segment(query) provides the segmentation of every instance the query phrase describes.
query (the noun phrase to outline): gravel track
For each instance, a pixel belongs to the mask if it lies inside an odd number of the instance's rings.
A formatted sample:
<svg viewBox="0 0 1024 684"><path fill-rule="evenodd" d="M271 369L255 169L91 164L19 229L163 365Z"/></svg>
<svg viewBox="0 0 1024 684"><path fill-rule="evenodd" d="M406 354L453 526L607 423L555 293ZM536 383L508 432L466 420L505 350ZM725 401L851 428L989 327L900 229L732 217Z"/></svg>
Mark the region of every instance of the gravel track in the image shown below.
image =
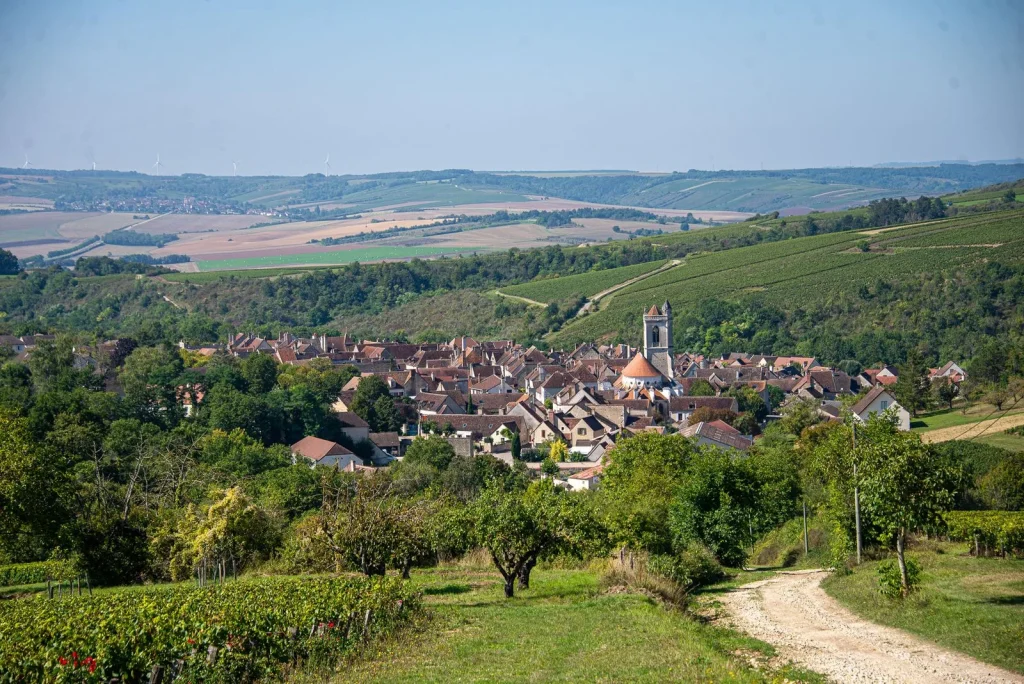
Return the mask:
<svg viewBox="0 0 1024 684"><path fill-rule="evenodd" d="M737 628L774 646L783 660L788 660L824 675L837 682L902 682L927 684L946 682L989 684L1024 683L1024 677L929 643L900 630L871 623L856 616L825 593L819 584L829 573L819 570L780 573L773 578L745 585L721 597L731 622Z"/></svg>

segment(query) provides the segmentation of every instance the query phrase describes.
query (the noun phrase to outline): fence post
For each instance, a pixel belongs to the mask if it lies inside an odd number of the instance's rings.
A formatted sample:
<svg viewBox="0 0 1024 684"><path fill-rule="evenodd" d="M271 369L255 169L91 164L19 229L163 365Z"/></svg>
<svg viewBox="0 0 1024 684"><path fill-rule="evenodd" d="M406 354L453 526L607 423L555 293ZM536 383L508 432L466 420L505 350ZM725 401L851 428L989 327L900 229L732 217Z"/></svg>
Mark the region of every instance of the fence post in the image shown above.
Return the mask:
<svg viewBox="0 0 1024 684"><path fill-rule="evenodd" d="M219 649L213 645L208 648L207 663L210 665L215 665L217 658Z"/></svg>
<svg viewBox="0 0 1024 684"><path fill-rule="evenodd" d="M54 593L52 583L52 582L48 577L47 582L47 591L48 597L49 599L53 599L53 595Z"/></svg>
<svg viewBox="0 0 1024 684"><path fill-rule="evenodd" d="M372 615L372 609L367 609L364 620L363 627L363 633L364 637L368 632L368 629L371 621Z"/></svg>
<svg viewBox="0 0 1024 684"><path fill-rule="evenodd" d="M152 668L149 679L149 684L161 684L163 678L164 670L161 665L156 665Z"/></svg>

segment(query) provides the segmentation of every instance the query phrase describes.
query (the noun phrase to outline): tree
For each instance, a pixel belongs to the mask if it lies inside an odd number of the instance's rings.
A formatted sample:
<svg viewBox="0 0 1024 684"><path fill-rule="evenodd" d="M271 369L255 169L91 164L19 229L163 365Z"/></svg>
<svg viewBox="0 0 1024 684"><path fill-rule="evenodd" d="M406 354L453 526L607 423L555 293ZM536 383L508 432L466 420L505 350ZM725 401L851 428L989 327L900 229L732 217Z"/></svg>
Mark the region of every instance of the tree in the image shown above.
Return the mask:
<svg viewBox="0 0 1024 684"><path fill-rule="evenodd" d="M751 542L750 533L753 484L745 471L726 452L713 448L700 449L691 460L677 488L670 512L673 548L684 549L695 543L703 544L714 554L717 560L727 566L740 567L746 558L745 542Z"/></svg>
<svg viewBox="0 0 1024 684"><path fill-rule="evenodd" d="M386 381L381 377L374 375L369 375L361 378L353 397L351 410L372 426L376 424L375 407L377 401L383 397L390 397L390 392Z"/></svg>
<svg viewBox="0 0 1024 684"><path fill-rule="evenodd" d="M253 353L241 361L240 368L242 375L245 380L248 392L255 395L263 395L269 393L275 386L277 382L278 365L271 355L259 353Z"/></svg>
<svg viewBox="0 0 1024 684"><path fill-rule="evenodd" d="M130 353L119 373L119 378L124 390L126 403L141 419L172 426L178 422L183 414L179 401L177 390L178 380L183 368L183 362L178 354L165 348L140 347Z"/></svg>
<svg viewBox="0 0 1024 684"><path fill-rule="evenodd" d="M998 411L1002 411L1003 406L1010 398L1009 392L1004 388L1000 386L993 386L984 396L984 402L993 406L995 406Z"/></svg>
<svg viewBox="0 0 1024 684"><path fill-rule="evenodd" d="M728 390L724 395L736 398L738 404L739 412L752 414L758 423L763 422L766 418L768 414L769 408L764 399L757 391L750 387L743 387Z"/></svg>
<svg viewBox="0 0 1024 684"><path fill-rule="evenodd" d="M805 429L822 422L823 418L818 410L818 404L815 400L807 398L794 401L787 405L783 412L780 424L787 432L798 437L802 434Z"/></svg>
<svg viewBox="0 0 1024 684"><path fill-rule="evenodd" d="M773 413L777 412L785 400L786 396L785 392L780 388L774 385L768 385L767 389L771 406L771 412Z"/></svg>
<svg viewBox="0 0 1024 684"><path fill-rule="evenodd" d="M372 432L386 432L399 431L403 423L403 418L397 407L393 398L389 394L386 396L381 396L374 402L371 417L373 421L369 424Z"/></svg>
<svg viewBox="0 0 1024 684"><path fill-rule="evenodd" d="M557 462L549 456L543 460L541 464L541 473L550 478L556 477L561 472Z"/></svg>
<svg viewBox="0 0 1024 684"><path fill-rule="evenodd" d="M522 450L520 437L518 431L514 431L512 435L510 447L511 451L511 455L514 461L520 460Z"/></svg>
<svg viewBox="0 0 1024 684"><path fill-rule="evenodd" d="M5 249L0 249L0 275L15 275L20 272L20 268L17 257L12 253Z"/></svg>
<svg viewBox="0 0 1024 684"><path fill-rule="evenodd" d="M1003 201L1008 204L1013 204L1016 200L1016 193L1013 188L1009 188L1003 195Z"/></svg>
<svg viewBox="0 0 1024 684"><path fill-rule="evenodd" d="M538 481L531 484L525 491L517 490L508 491L495 487L486 488L474 504L474 525L477 543L489 552L493 562L504 580L504 591L506 598L513 598L515 581L521 578L528 587L529 569L543 552L576 542L583 518L578 511L566 515L569 494L555 489L550 481Z"/></svg>
<svg viewBox="0 0 1024 684"><path fill-rule="evenodd" d="M698 408L691 413L688 419L688 425L696 425L701 422L711 422L717 420L721 420L731 425L738 415L737 413L727 409L717 409L705 406Z"/></svg>
<svg viewBox="0 0 1024 684"><path fill-rule="evenodd" d="M565 462L569 460L569 452L567 444L562 439L555 439L550 443L549 456L550 460L556 463Z"/></svg>
<svg viewBox="0 0 1024 684"><path fill-rule="evenodd" d="M935 388L935 393L937 400L946 405L952 410L954 402L959 395L959 389L957 385L945 379L937 379L934 384Z"/></svg>
<svg viewBox="0 0 1024 684"><path fill-rule="evenodd" d="M1024 509L1024 453L1017 452L1009 455L981 478L978 483L983 498L990 507L997 510L1019 511Z"/></svg>
<svg viewBox="0 0 1024 684"><path fill-rule="evenodd" d="M455 455L454 448L447 440L439 436L421 437L414 439L406 451L402 465L411 465L422 463L429 465L439 472L447 469Z"/></svg>
<svg viewBox="0 0 1024 684"><path fill-rule="evenodd" d="M689 396L715 396L716 394L714 387L710 383L709 381L702 379L698 379L691 384L687 393Z"/></svg>
<svg viewBox="0 0 1024 684"><path fill-rule="evenodd" d="M388 566L409 561L416 552L410 550L421 541L410 539L410 535L420 535L423 529L418 519L422 514L423 502L408 500L400 497L388 472L361 476L355 480L345 479L338 483L324 482L324 502L319 517L326 544L337 557L369 576L383 576Z"/></svg>
<svg viewBox="0 0 1024 684"><path fill-rule="evenodd" d="M933 450L921 442L919 435L895 431L875 438L860 448L861 504L869 516L882 542L895 543L903 597L910 592L905 554L906 540L909 533L922 528L942 524L942 514L952 506L953 474L939 463Z"/></svg>
<svg viewBox="0 0 1024 684"><path fill-rule="evenodd" d="M651 553L665 553L670 549L671 541L668 521L673 492L680 481L695 450L693 442L679 435L661 435L650 433L643 433L620 441L608 455L599 493L613 541L630 550L645 550Z"/></svg>
<svg viewBox="0 0 1024 684"><path fill-rule="evenodd" d="M931 395L931 389L928 377L928 369L920 352L915 349L908 351L906 363L899 367L898 379L894 387L894 393L900 404L914 416L929 406Z"/></svg>

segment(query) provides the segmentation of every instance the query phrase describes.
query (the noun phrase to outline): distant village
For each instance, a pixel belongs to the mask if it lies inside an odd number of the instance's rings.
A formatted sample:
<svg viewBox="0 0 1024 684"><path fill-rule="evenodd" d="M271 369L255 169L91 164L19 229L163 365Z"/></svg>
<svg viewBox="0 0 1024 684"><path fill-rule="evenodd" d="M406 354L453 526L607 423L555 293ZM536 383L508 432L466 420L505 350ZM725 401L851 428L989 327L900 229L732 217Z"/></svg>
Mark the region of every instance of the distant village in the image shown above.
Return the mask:
<svg viewBox="0 0 1024 684"><path fill-rule="evenodd" d="M824 420L840 420L845 406L858 421L867 421L872 413L891 412L901 430L910 430L910 413L898 403L891 387L898 381L898 370L886 364L854 375L822 365L814 357L783 357L730 353L716 359L673 350L671 305L666 301L661 308L653 306L642 315L643 346L582 344L571 351L542 350L505 340L481 341L463 336L442 344L413 344L351 339L348 335L304 338L283 332L276 340L238 332L226 344L185 349L207 356L225 352L238 357L266 353L282 364L302 365L324 357L337 366L352 366L360 372L343 389L332 407L344 435L353 443L370 442L372 458L360 457L340 443L308 436L291 446L293 460L357 471L381 467L402 456L408 444L420 434L439 434L461 455L485 453L513 465L513 454L538 473L553 443L561 441L564 459L556 462L558 473L550 473L562 487L585 490L596 487L607 455L621 437L648 431L677 432L700 443L743 453L753 445L762 426L780 417L777 412L791 402L809 399ZM376 375L385 382L405 422L401 432L372 432L368 423L350 410L359 382ZM45 336L0 336L0 344L23 356ZM951 362L930 371L931 379L960 384L967 375L958 364ZM181 393L186 415L192 413L191 398L201 401L202 391ZM757 414L761 419L736 421L746 413Z"/></svg>

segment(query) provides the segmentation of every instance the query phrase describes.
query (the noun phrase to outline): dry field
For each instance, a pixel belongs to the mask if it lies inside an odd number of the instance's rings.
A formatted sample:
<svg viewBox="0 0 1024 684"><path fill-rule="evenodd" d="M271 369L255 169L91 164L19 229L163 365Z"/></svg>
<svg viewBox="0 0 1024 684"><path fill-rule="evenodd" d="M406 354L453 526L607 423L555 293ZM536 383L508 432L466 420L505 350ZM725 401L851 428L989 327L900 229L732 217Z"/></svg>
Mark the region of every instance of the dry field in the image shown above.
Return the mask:
<svg viewBox="0 0 1024 684"><path fill-rule="evenodd" d="M138 232L153 233L174 233L217 232L244 229L256 224L272 222L278 219L271 217L256 215L221 215L199 214L166 214L154 218L137 227Z"/></svg>
<svg viewBox="0 0 1024 684"><path fill-rule="evenodd" d="M35 211L48 210L53 208L54 204L52 200L38 198L4 195L0 195L0 209L19 209L29 211Z"/></svg>
<svg viewBox="0 0 1024 684"><path fill-rule="evenodd" d="M431 222L408 214L387 214L379 217L369 214L359 219L349 219L338 221L296 222L245 230L223 230L212 233L197 233L181 234L180 239L161 248L150 251L156 256L174 253L190 255L193 259L208 260L228 259L285 254L297 254L324 251L324 246L308 244L311 239L338 238L350 236L365 232L377 232L396 227L407 227ZM374 218L379 223L371 223Z"/></svg>

